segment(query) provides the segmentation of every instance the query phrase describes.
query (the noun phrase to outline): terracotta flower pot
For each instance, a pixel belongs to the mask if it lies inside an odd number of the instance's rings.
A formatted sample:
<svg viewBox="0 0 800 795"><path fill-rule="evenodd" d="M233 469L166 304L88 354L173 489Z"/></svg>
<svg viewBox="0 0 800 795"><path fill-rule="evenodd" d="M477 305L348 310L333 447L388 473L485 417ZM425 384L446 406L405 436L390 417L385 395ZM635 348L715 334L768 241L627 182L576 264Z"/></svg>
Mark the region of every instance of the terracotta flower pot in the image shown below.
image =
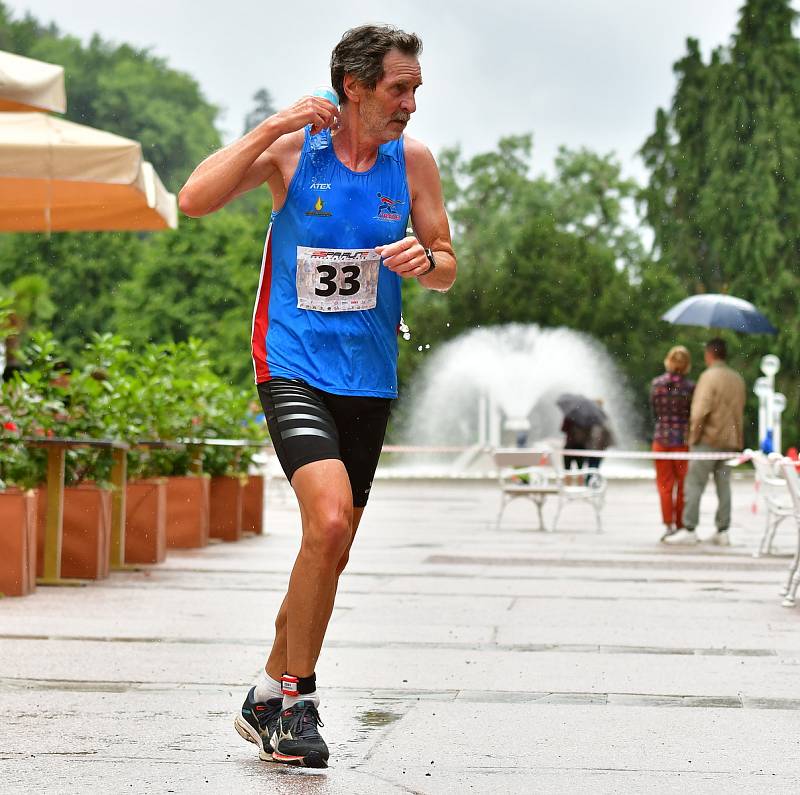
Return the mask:
<svg viewBox="0 0 800 795"><path fill-rule="evenodd" d="M144 480L132 481L127 482L125 540L125 563L162 563L166 556L167 481L165 478Z"/></svg>
<svg viewBox="0 0 800 795"><path fill-rule="evenodd" d="M201 476L177 476L167 478L167 548L197 548L207 545L209 537L209 478Z"/></svg>
<svg viewBox="0 0 800 795"><path fill-rule="evenodd" d="M242 536L242 514L244 486L247 477L239 476L221 476L211 478L210 497L210 533L211 537L229 541L238 541Z"/></svg>
<svg viewBox="0 0 800 795"><path fill-rule="evenodd" d="M64 488L63 530L62 539L61 576L65 578L100 579L109 576L111 537L111 491L92 484L82 484L78 486ZM42 488L38 491L39 504L38 519L37 574L42 577L44 560L44 541L46 522L46 490Z"/></svg>
<svg viewBox="0 0 800 795"><path fill-rule="evenodd" d="M100 488L92 484L82 484L78 486L64 488L63 526L61 564L61 576L65 578L101 579L109 576L110 562L112 502L110 490ZM42 577L44 565L44 542L46 523L46 489L40 488L38 492L38 520L37 575Z"/></svg>
<svg viewBox="0 0 800 795"><path fill-rule="evenodd" d="M243 497L242 526L244 532L263 534L263 511L264 477L260 475L250 475L244 489Z"/></svg>
<svg viewBox="0 0 800 795"><path fill-rule="evenodd" d="M21 596L34 592L36 585L36 561L37 501L35 492L31 491L25 492L15 489L0 492L0 593L9 596Z"/></svg>

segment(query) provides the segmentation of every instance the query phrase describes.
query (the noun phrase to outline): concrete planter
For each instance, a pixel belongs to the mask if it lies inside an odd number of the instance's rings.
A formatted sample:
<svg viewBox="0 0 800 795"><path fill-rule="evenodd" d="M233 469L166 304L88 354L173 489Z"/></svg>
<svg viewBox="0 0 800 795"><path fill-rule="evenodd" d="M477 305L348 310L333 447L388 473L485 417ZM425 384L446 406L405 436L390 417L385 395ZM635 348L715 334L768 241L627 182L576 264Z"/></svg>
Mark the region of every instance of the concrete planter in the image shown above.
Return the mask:
<svg viewBox="0 0 800 795"><path fill-rule="evenodd" d="M22 596L32 593L36 586L36 559L37 501L35 492L31 491L25 492L15 489L0 492L0 594L7 596Z"/></svg>
<svg viewBox="0 0 800 795"><path fill-rule="evenodd" d="M166 559L167 536L167 479L136 480L127 482L125 540L125 562L154 564L162 562Z"/></svg>
<svg viewBox="0 0 800 795"><path fill-rule="evenodd" d="M210 533L211 537L227 541L238 541L242 536L242 515L244 490L247 480L246 476L220 476L211 478L210 499Z"/></svg>
<svg viewBox="0 0 800 795"><path fill-rule="evenodd" d="M100 579L108 577L110 568L111 524L111 491L92 484L83 484L78 486L64 488L64 499L61 572L63 578ZM43 488L38 491L39 508L38 515L37 575L42 576L44 561L44 540L46 520L46 492Z"/></svg>
<svg viewBox="0 0 800 795"><path fill-rule="evenodd" d="M167 478L167 513L166 536L168 548L199 548L207 545L209 538L209 478L202 476L175 476Z"/></svg>
<svg viewBox="0 0 800 795"><path fill-rule="evenodd" d="M250 475L244 489L243 498L242 523L243 531L259 534L263 533L264 476L259 475Z"/></svg>

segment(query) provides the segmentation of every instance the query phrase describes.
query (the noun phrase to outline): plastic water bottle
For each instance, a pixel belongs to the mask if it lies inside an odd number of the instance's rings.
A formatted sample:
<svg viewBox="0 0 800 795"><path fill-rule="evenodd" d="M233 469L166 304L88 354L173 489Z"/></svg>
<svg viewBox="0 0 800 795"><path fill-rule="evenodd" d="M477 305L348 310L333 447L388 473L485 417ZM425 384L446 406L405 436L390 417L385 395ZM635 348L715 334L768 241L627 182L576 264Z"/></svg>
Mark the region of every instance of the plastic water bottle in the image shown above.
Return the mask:
<svg viewBox="0 0 800 795"><path fill-rule="evenodd" d="M317 86L312 92L312 96L320 97L328 100L339 110L339 97L337 92L331 86ZM330 129L331 136L336 135L337 134L339 127L338 115Z"/></svg>
<svg viewBox="0 0 800 795"><path fill-rule="evenodd" d="M312 96L320 97L329 100L338 110L339 106L339 97L337 92L331 86L320 86L313 89Z"/></svg>

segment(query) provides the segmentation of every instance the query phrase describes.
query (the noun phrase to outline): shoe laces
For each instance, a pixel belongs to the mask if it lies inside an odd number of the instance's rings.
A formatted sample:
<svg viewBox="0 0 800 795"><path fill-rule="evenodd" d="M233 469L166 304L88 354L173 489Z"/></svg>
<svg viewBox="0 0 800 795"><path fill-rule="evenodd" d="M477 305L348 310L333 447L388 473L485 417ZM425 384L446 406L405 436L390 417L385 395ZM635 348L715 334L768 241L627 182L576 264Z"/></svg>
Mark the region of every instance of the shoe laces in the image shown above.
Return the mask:
<svg viewBox="0 0 800 795"><path fill-rule="evenodd" d="M251 709L260 727L263 729L268 727L269 723L276 719L280 714L282 703L281 699L270 699L266 702L262 703L269 708L265 710L260 710L255 707L261 706L261 702L252 705Z"/></svg>
<svg viewBox="0 0 800 795"><path fill-rule="evenodd" d="M290 730L293 736L297 739L313 739L319 737L319 733L316 727L324 727L316 706L312 701L307 702L301 702L295 705L296 714L292 718L290 726Z"/></svg>

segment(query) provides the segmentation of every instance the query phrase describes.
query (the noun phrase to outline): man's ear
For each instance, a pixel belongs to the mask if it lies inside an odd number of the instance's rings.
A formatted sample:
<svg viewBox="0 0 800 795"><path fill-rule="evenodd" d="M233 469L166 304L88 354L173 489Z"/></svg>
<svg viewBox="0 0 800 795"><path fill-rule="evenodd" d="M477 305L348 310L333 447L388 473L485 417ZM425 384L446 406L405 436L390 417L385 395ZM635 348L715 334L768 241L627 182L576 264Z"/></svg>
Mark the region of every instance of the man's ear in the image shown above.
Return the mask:
<svg viewBox="0 0 800 795"><path fill-rule="evenodd" d="M357 78L352 75L346 74L343 79L343 88L348 101L359 103L363 95L364 88Z"/></svg>

